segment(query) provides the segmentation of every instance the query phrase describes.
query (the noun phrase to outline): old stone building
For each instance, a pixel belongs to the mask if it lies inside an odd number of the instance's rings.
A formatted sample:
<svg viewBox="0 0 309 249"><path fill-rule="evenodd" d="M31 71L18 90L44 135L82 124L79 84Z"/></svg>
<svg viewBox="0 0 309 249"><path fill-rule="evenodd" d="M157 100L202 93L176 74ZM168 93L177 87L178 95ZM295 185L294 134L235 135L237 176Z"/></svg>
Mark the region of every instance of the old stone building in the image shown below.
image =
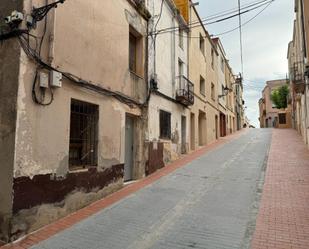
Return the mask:
<svg viewBox="0 0 309 249"><path fill-rule="evenodd" d="M0 10L8 16L15 10L25 16L24 21L13 19L16 15L12 13L12 21L7 26L0 49L0 137L0 163L1 167L0 182L0 217L1 239L6 240L14 239L72 211L121 187L123 181L143 177L145 173L145 160L144 143L147 124L144 112L148 94L147 79L147 33L149 14L143 4L139 1L122 0L90 1L76 0L59 3L57 9L53 1L38 0L32 1L18 1L2 0Z"/></svg>

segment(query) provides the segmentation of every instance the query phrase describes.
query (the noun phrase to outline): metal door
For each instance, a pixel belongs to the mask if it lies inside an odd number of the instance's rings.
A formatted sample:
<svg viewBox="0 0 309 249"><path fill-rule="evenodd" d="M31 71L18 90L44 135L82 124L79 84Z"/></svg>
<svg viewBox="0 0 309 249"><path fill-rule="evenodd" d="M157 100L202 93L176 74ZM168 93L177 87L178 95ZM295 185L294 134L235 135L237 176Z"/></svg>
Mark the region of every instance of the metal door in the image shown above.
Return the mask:
<svg viewBox="0 0 309 249"><path fill-rule="evenodd" d="M134 121L132 117L128 116L126 116L125 133L125 157L124 176L124 181L127 181L132 180L133 176L133 162L134 164L133 158L133 154L134 146L133 148L134 142Z"/></svg>

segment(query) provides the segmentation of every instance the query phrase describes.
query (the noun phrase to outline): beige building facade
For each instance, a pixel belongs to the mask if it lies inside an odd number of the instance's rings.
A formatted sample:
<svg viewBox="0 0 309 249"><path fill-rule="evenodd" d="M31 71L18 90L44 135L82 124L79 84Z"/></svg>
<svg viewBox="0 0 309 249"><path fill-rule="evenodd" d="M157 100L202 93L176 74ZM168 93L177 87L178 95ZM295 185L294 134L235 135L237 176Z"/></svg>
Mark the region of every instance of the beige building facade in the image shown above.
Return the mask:
<svg viewBox="0 0 309 249"><path fill-rule="evenodd" d="M191 38L189 40L189 78L194 84L194 89L195 101L190 111L190 149L194 150L202 146L212 142L219 138L219 113L218 104L217 73L217 51L208 33L202 24L201 20L195 7L191 5L190 12L190 22L200 22L200 26L191 30L189 34Z"/></svg>
<svg viewBox="0 0 309 249"><path fill-rule="evenodd" d="M0 183L0 217L1 239L6 241L14 239L73 211L120 188L125 180L143 178L145 170L144 144L147 125L145 121L144 107L147 97L147 59L146 54L147 42L146 38L149 14L144 7L132 1L122 0L92 1L90 4L80 0L66 2L53 9L27 34L19 35L20 43L17 38L5 41L5 45L0 47L1 86L6 90L1 92L1 145L0 162L1 166ZM11 0L1 4L1 13L9 14L14 10L30 15L35 7L44 6L46 1L21 1L16 5ZM35 40L34 36L43 37L42 41ZM9 154L4 150L9 145Z"/></svg>

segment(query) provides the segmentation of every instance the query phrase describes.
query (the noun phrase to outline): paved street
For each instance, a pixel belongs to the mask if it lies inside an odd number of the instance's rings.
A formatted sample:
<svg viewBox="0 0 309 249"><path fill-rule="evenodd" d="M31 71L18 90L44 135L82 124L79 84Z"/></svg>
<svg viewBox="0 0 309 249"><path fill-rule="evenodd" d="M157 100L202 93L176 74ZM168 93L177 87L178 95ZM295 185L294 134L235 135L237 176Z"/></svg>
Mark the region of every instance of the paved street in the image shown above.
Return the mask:
<svg viewBox="0 0 309 249"><path fill-rule="evenodd" d="M47 249L74 248L91 249L104 248L121 249L128 248L132 249L147 248L222 248L237 249L249 247L251 236L254 230L255 219L257 211L257 200L259 195L262 177L271 137L271 130L251 130L238 138L208 153L179 169L100 212L65 230L31 248L36 249L42 248Z"/></svg>
<svg viewBox="0 0 309 249"><path fill-rule="evenodd" d="M263 193L256 224L256 229L252 245L252 249L309 249L309 153L300 136L295 130L280 130L274 129L273 133L271 146L263 190Z"/></svg>

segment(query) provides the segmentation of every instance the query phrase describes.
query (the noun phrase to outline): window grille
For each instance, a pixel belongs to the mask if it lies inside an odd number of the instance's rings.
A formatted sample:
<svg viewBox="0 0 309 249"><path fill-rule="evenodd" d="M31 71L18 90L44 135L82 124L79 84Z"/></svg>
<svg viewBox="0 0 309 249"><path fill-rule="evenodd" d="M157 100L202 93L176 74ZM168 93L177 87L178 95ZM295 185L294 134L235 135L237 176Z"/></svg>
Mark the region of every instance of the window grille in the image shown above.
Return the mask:
<svg viewBox="0 0 309 249"><path fill-rule="evenodd" d="M160 111L160 138L165 139L171 139L171 114L168 112L161 110Z"/></svg>
<svg viewBox="0 0 309 249"><path fill-rule="evenodd" d="M69 163L70 169L79 168L84 168L88 166L97 166L97 155L98 133L98 106L93 104L88 103L72 99L71 102L71 110L70 133Z"/></svg>

